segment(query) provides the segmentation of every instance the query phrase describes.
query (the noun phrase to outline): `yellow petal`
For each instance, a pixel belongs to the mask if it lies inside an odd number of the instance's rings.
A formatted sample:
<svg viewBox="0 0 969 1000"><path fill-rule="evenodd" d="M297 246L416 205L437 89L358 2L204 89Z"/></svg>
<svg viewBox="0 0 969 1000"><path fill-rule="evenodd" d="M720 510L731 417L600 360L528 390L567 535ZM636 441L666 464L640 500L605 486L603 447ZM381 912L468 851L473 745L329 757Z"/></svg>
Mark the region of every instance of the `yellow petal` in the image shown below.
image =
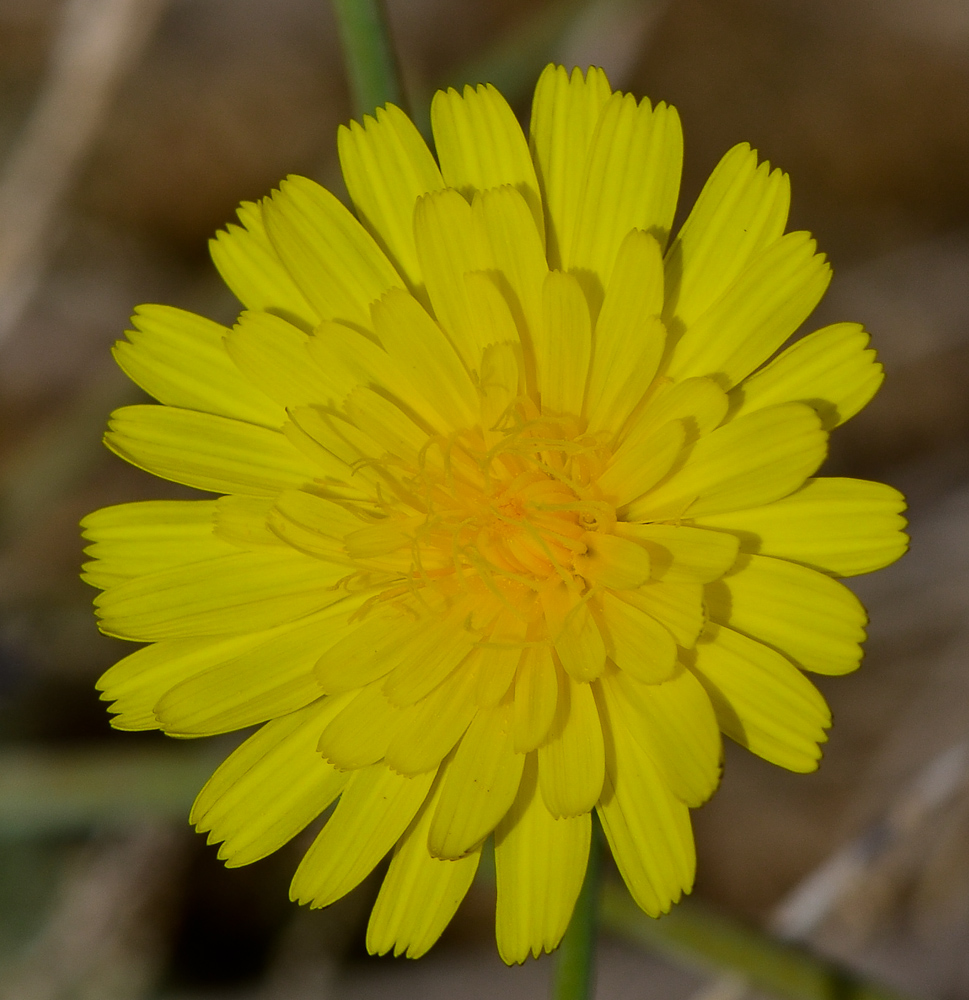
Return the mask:
<svg viewBox="0 0 969 1000"><path fill-rule="evenodd" d="M670 631L643 608L607 591L600 598L608 655L621 670L648 684L658 683L670 677L676 666L676 644ZM634 596L624 593L621 597L636 600Z"/></svg>
<svg viewBox="0 0 969 1000"><path fill-rule="evenodd" d="M317 748L321 755L342 770L353 770L375 763L383 758L387 747L401 720L401 711L389 703L381 689L381 683L377 681L366 686L354 694L348 704L322 729Z"/></svg>
<svg viewBox="0 0 969 1000"><path fill-rule="evenodd" d="M375 512L373 505L386 485L388 469L375 469L371 460L382 456L385 450L346 417L318 407L300 407L290 411L290 420L283 428L284 435L312 465L316 473L316 479L330 498L358 502L364 511Z"/></svg>
<svg viewBox="0 0 969 1000"><path fill-rule="evenodd" d="M253 385L283 408L328 402L329 382L309 360L308 350L309 336L292 324L269 313L244 312L225 339L225 349L237 367Z"/></svg>
<svg viewBox="0 0 969 1000"><path fill-rule="evenodd" d="M577 414L582 411L591 349L591 328L587 303L579 283L573 276L559 271L550 271L546 276L543 288L543 323L535 338L538 384L541 394L543 412L557 414Z"/></svg>
<svg viewBox="0 0 969 1000"><path fill-rule="evenodd" d="M454 671L426 697L402 710L400 724L392 735L385 754L385 763L394 770L404 774L416 774L437 767L461 737L473 718L476 708L473 697L475 673L463 667Z"/></svg>
<svg viewBox="0 0 969 1000"><path fill-rule="evenodd" d="M323 699L301 710L267 723L232 753L215 772L196 798L189 820L202 833L208 832L207 843L223 842L217 854L229 867L238 867L259 860L288 842L324 811L342 790L348 779L320 757L315 746L321 726L339 706L331 699Z"/></svg>
<svg viewBox="0 0 969 1000"><path fill-rule="evenodd" d="M666 262L668 294L666 318L682 329L696 321L736 279L751 259L782 236L786 225L790 198L789 179L779 170L771 171L769 162L757 164L757 155L745 142L729 150L712 173L667 255Z"/></svg>
<svg viewBox="0 0 969 1000"><path fill-rule="evenodd" d="M484 269L496 272L502 292L506 295L526 356L526 378L530 391L536 391L536 341L543 322L543 290L548 268L541 241L535 229L530 211L520 192L512 186L484 190L475 196L472 206L473 237L478 247L478 255Z"/></svg>
<svg viewBox="0 0 969 1000"><path fill-rule="evenodd" d="M308 350L328 383L326 394L316 401L317 406L342 406L350 395L360 387L370 387L404 405L428 426L441 425L441 415L435 394L429 395L408 377L406 358L403 364L369 339L341 324L322 324L308 343ZM325 432L320 442L335 448L333 432ZM307 412L306 408L296 411L290 410L291 418L300 412ZM478 400L473 395L475 408Z"/></svg>
<svg viewBox="0 0 969 1000"><path fill-rule="evenodd" d="M856 669L860 663L867 616L858 598L842 584L819 572L785 560L746 554L729 575L707 588L704 600L711 619L777 648L804 669L824 674L843 674Z"/></svg>
<svg viewBox="0 0 969 1000"><path fill-rule="evenodd" d="M375 487L380 478L379 473L360 460L378 457L379 453L373 441L351 423L348 417L320 407L297 407L289 411L289 419L282 429L283 435L310 464L316 474L316 482L325 487L327 495L337 499L372 501L376 494Z"/></svg>
<svg viewBox="0 0 969 1000"><path fill-rule="evenodd" d="M693 376L716 375L721 383L732 387L771 356L814 310L830 283L831 271L823 255L815 253L816 244L806 232L792 232L777 240L753 258L737 278L711 306L687 327L672 349L670 360L664 367L665 374L677 380Z"/></svg>
<svg viewBox="0 0 969 1000"><path fill-rule="evenodd" d="M333 566L286 548L233 553L184 567L176 567L138 577L107 590L96 599L104 632L141 641L202 635L214 635L268 628L319 610L345 596L333 587L346 572L345 567Z"/></svg>
<svg viewBox="0 0 969 1000"><path fill-rule="evenodd" d="M350 395L344 405L348 419L370 439L364 453L369 457L382 458L389 454L402 461L406 467L416 468L429 439L428 430L420 427L394 403L378 392L367 388L358 388Z"/></svg>
<svg viewBox="0 0 969 1000"><path fill-rule="evenodd" d="M229 331L224 327L198 315L172 307L159 305L144 305L137 308L132 318L133 329L126 332L128 340L116 342L112 351L116 361L129 378L160 402L173 406L217 414L277 429L285 420L284 410L278 405L240 371L227 353L224 340Z"/></svg>
<svg viewBox="0 0 969 1000"><path fill-rule="evenodd" d="M728 413L729 400L726 394L712 378L694 377L673 383L666 379L657 380L642 407L634 415L622 437L623 445L648 438L669 421L682 420L686 424L688 441L692 441L719 426Z"/></svg>
<svg viewBox="0 0 969 1000"><path fill-rule="evenodd" d="M601 532L588 532L585 537L588 551L575 557L575 570L593 584L614 590L636 589L650 579L650 554L642 545L616 534Z"/></svg>
<svg viewBox="0 0 969 1000"><path fill-rule="evenodd" d="M376 109L375 116L365 115L361 124L355 121L338 129L338 149L344 179L359 218L412 289L421 289L423 280L414 241L413 216L417 200L424 194L444 187L443 179L430 151L411 120L396 106L389 104Z"/></svg>
<svg viewBox="0 0 969 1000"><path fill-rule="evenodd" d="M519 663L515 680L513 724L515 751L524 752L533 750L545 740L554 719L559 689L558 672L550 650L544 646L524 648Z"/></svg>
<svg viewBox="0 0 969 1000"><path fill-rule="evenodd" d="M346 608L342 603L310 618L268 631L235 655L225 655L220 661L172 686L156 703L155 712L163 731L181 736L208 735L236 730L292 712L319 698L322 693L312 671L321 647L325 647L333 633L361 602L350 599Z"/></svg>
<svg viewBox="0 0 969 1000"><path fill-rule="evenodd" d="M322 317L309 303L281 261L266 232L261 203L243 202L237 212L241 225L229 224L209 242L210 252L216 267L227 285L247 309L258 311L270 311L294 323L304 330L312 330Z"/></svg>
<svg viewBox="0 0 969 1000"><path fill-rule="evenodd" d="M489 444L496 443L502 435L495 429L500 426L523 389L519 356L514 344L507 341L493 343L484 350L481 360L479 384L481 425ZM509 322L513 322L508 311Z"/></svg>
<svg viewBox="0 0 969 1000"><path fill-rule="evenodd" d="M384 691L392 703L399 706L411 705L430 694L471 652L475 637L464 626L468 608L462 607L433 624L427 624L407 642L401 642L393 655L394 668L385 681Z"/></svg>
<svg viewBox="0 0 969 1000"><path fill-rule="evenodd" d="M419 641L420 633L427 627L425 622L416 623L402 612L394 608L380 609L367 614L362 620L354 620L346 633L336 637L336 641L327 649L322 651L314 670L323 690L329 693L339 693L361 687L385 676L396 666L395 652L402 643L407 648Z"/></svg>
<svg viewBox="0 0 969 1000"><path fill-rule="evenodd" d="M650 233L665 248L676 207L682 164L682 134L677 110L660 103L654 110L645 98L638 104L631 95L614 93L602 108L590 147L571 245L562 256L565 269L587 269L597 276L602 288L607 288L619 247L630 230L637 228Z"/></svg>
<svg viewBox="0 0 969 1000"><path fill-rule="evenodd" d="M663 275L661 251L655 237L636 228L629 232L620 246L612 274L595 327L593 353L585 408L590 432L604 430L618 432L651 383L665 346L666 330L659 318L663 300Z"/></svg>
<svg viewBox="0 0 969 1000"><path fill-rule="evenodd" d="M406 292L394 290L382 297L372 308L373 326L387 352L419 394L427 398L445 421L444 429L448 431L473 426L477 421L478 399L474 387L456 352L439 327L416 300Z"/></svg>
<svg viewBox="0 0 969 1000"><path fill-rule="evenodd" d="M398 843L370 918L366 937L368 952L382 956L393 949L395 957L405 953L408 958L419 958L431 948L453 916L472 883L480 858L480 847L459 859L443 860L432 857L426 849L431 820L441 795L440 779L408 829Z"/></svg>
<svg viewBox="0 0 969 1000"><path fill-rule="evenodd" d="M352 391L361 386L378 385L411 404L417 394L385 351L370 338L343 324L327 322L319 325L307 341L307 351L315 363L314 379L318 381L319 389L317 398L313 402L318 406L340 407ZM417 412L433 414L434 410L426 405Z"/></svg>
<svg viewBox="0 0 969 1000"><path fill-rule="evenodd" d="M589 684L576 682L564 675L560 675L560 689L555 718L547 740L538 748L539 783L544 802L551 815L557 818L574 817L590 811L595 805L602 791L604 776L604 756L602 731L595 699Z"/></svg>
<svg viewBox="0 0 969 1000"><path fill-rule="evenodd" d="M473 271L464 275L468 306L475 329L478 343L485 346L483 353L490 347L500 346L511 351L515 358L515 379L508 383L517 390L519 342L518 328L508 302L499 288L500 276L488 271ZM479 365L474 367L481 372L481 382L485 380L484 356Z"/></svg>
<svg viewBox="0 0 969 1000"><path fill-rule="evenodd" d="M734 533L740 538L743 551L794 560L837 575L848 576L870 572L890 564L902 555L907 547L907 537L904 533L905 520L900 514L905 508L904 496L886 484L843 478L808 479L801 489L784 498L763 506L700 518L695 523Z"/></svg>
<svg viewBox="0 0 969 1000"><path fill-rule="evenodd" d="M469 201L475 192L506 185L514 187L525 200L533 217L535 230L544 241L544 223L537 179L526 141L514 113L502 95L489 84L476 87L465 86L462 95L452 88L435 93L431 107L431 122L443 177L449 187L457 188Z"/></svg>
<svg viewBox="0 0 969 1000"><path fill-rule="evenodd" d="M709 698L696 677L681 665L673 676L659 684L643 684L626 672L610 671L603 675L600 685L612 719L624 726L659 769L668 786L678 798L690 807L699 806L711 796L720 780L722 745L716 717Z"/></svg>
<svg viewBox="0 0 969 1000"><path fill-rule="evenodd" d="M394 518L368 525L345 535L342 546L358 567L365 566L392 572L410 572L416 568L413 549L413 534L408 529L412 526L418 526L423 520L418 514L412 518ZM428 552L426 561L428 565L434 561L434 555Z"/></svg>
<svg viewBox="0 0 969 1000"><path fill-rule="evenodd" d="M687 581L705 583L719 579L735 562L739 548L739 540L723 532L714 532L676 524L639 524L618 522L615 529L622 537L634 540L645 548L649 554L652 578L670 581Z"/></svg>
<svg viewBox="0 0 969 1000"><path fill-rule="evenodd" d="M268 515L268 526L275 536L304 553L338 563L350 564L352 560L344 545L345 536L361 529L364 522L344 506L327 499L299 490L291 490L280 494Z"/></svg>
<svg viewBox="0 0 969 1000"><path fill-rule="evenodd" d="M826 455L827 437L815 412L804 404L788 403L759 410L731 422L700 438L682 467L656 488L629 506L626 521L659 519L684 512L696 517L765 504L794 492L817 468Z"/></svg>
<svg viewBox="0 0 969 1000"><path fill-rule="evenodd" d="M84 549L87 556L97 561L84 565L84 579L101 590L137 576L233 553L235 548L214 534L216 501L144 501L103 508L88 515L81 522L83 537L93 542Z"/></svg>
<svg viewBox="0 0 969 1000"><path fill-rule="evenodd" d="M223 496L214 502L214 531L217 537L226 541L235 547L250 548L266 546L277 546L283 544L281 539L269 529L268 520L273 505L272 498L237 496Z"/></svg>
<svg viewBox="0 0 969 1000"><path fill-rule="evenodd" d="M535 755L529 754L517 799L494 833L497 892L496 934L499 953L506 964L521 963L531 954L536 957L557 947L568 925L585 875L591 836L590 814L560 820L550 814L537 787Z"/></svg>
<svg viewBox="0 0 969 1000"><path fill-rule="evenodd" d="M645 912L654 917L668 911L692 886L695 869L695 853L688 809L672 792L658 768L618 719L613 718L600 699L606 749L606 779L597 811L614 859L632 896Z"/></svg>
<svg viewBox="0 0 969 1000"><path fill-rule="evenodd" d="M292 881L290 895L293 901L316 908L329 905L356 887L390 850L409 825L426 797L436 772L410 777L399 776L380 763L353 772L334 812L303 858Z"/></svg>
<svg viewBox="0 0 969 1000"><path fill-rule="evenodd" d="M263 213L267 231L277 253L298 287L322 319L345 322L363 329L369 329L371 303L393 287L401 287L403 283L393 266L370 235L344 205L326 189L306 178L291 175L264 204Z"/></svg>
<svg viewBox="0 0 969 1000"><path fill-rule="evenodd" d="M103 700L113 701L108 711L118 714L110 720L112 727L122 730L148 730L161 728L153 708L166 692L183 681L264 641L266 634L258 632L217 638L209 637L163 640L144 647L125 657L108 669L97 682Z"/></svg>
<svg viewBox="0 0 969 1000"><path fill-rule="evenodd" d="M665 381L658 381L642 406L630 421L608 467L598 480L601 489L615 497L617 505L632 501L654 486L682 461L683 444L692 444L702 435L718 427L728 411L729 401L727 395L713 380L705 378L691 378L675 384ZM677 510L671 516L678 516L681 511Z"/></svg>
<svg viewBox="0 0 969 1000"><path fill-rule="evenodd" d="M314 468L280 432L218 416L170 407L137 405L119 408L111 416L104 444L123 459L160 477L211 492L243 494L253 496L271 496L284 489L296 488L314 479Z"/></svg>
<svg viewBox="0 0 969 1000"><path fill-rule="evenodd" d="M590 611L588 601L583 600L562 582L553 587L545 587L541 596L547 627L562 665L569 674L577 680L586 681L596 678L603 669L606 655L605 648L597 623ZM604 553L611 551L607 545L602 545Z"/></svg>
<svg viewBox="0 0 969 1000"><path fill-rule="evenodd" d="M430 853L435 857L446 859L460 858L479 845L495 827L514 801L519 786L525 755L514 751L510 704L503 704L493 709L480 709L464 735L444 775L440 800L433 816L427 842Z"/></svg>
<svg viewBox="0 0 969 1000"><path fill-rule="evenodd" d="M690 582L671 582L663 580L651 582L635 591L625 591L621 594L622 600L638 608L654 618L669 630L679 645L688 648L692 647L701 630L705 619L702 602L703 589L701 584Z"/></svg>
<svg viewBox="0 0 969 1000"><path fill-rule="evenodd" d="M446 189L428 194L417 201L414 217L414 228L416 251L434 313L469 370L478 369L483 348L492 340L487 332L488 323L479 324L475 302L466 282L466 275L485 267L479 248L469 236L472 228L472 210L467 201L454 189ZM502 314L500 305L487 312Z"/></svg>
<svg viewBox="0 0 969 1000"><path fill-rule="evenodd" d="M496 705L505 697L515 677L522 655L522 645L517 643L504 647L499 645L479 647L476 653L477 673L474 698L476 704L485 707ZM500 642L499 637L492 637L492 642Z"/></svg>
<svg viewBox="0 0 969 1000"><path fill-rule="evenodd" d="M635 500L653 487L668 474L680 458L688 438L688 428L683 420L676 419L670 421L651 435L641 434L627 438L613 456L612 461L597 481L597 485L604 495L609 496L618 507Z"/></svg>
<svg viewBox="0 0 969 1000"><path fill-rule="evenodd" d="M355 466L361 459L377 457L349 445L348 438L354 438L353 445L357 445L357 439L366 441L371 449L374 443L354 426L347 417L316 407L300 407L290 411L290 419L282 429L285 437L315 470L315 484L330 498L354 502L370 512L377 495L376 483L381 477L379 472L365 463ZM320 441L327 441L333 448L328 448Z"/></svg>
<svg viewBox="0 0 969 1000"><path fill-rule="evenodd" d="M764 368L745 380L734 391L740 402L733 415L737 416L772 404L794 400L807 403L818 411L827 431L844 422L865 406L879 388L884 377L882 367L875 359L875 351L866 348L870 337L858 323L838 323L821 329L799 340Z"/></svg>
<svg viewBox="0 0 969 1000"><path fill-rule="evenodd" d="M691 667L705 687L715 709L721 730L737 742L767 760L793 771L808 772L816 770L821 754L819 744L828 739L825 730L832 722L827 706L815 687L781 654L724 626L710 625L697 644L695 662Z"/></svg>
<svg viewBox="0 0 969 1000"><path fill-rule="evenodd" d="M530 146L546 209L547 255L552 267L562 268L563 250L570 247L586 169L587 157L601 109L612 93L606 74L599 68L591 67L585 76L577 67L569 75L563 66L548 65L540 77L534 94L530 126Z"/></svg>

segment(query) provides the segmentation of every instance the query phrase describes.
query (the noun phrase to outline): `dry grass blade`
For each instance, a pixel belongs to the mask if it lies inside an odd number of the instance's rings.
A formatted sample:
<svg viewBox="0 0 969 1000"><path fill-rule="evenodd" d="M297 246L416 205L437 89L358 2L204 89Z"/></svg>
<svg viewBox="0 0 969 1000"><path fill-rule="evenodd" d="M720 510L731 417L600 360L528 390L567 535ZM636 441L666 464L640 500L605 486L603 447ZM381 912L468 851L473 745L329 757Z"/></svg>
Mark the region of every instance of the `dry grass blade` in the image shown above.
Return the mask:
<svg viewBox="0 0 969 1000"><path fill-rule="evenodd" d="M0 342L16 327L43 274L52 220L93 141L120 79L135 59L162 9L164 0L67 0L64 6L47 73L32 114L0 177Z"/></svg>

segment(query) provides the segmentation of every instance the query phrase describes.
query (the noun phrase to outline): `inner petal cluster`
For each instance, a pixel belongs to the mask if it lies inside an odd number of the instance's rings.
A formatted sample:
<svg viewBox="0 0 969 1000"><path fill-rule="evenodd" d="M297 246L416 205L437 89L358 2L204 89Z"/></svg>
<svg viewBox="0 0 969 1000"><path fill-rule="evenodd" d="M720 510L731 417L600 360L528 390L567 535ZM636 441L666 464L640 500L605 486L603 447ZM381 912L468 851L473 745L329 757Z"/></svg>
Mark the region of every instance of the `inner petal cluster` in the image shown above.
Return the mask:
<svg viewBox="0 0 969 1000"><path fill-rule="evenodd" d="M613 530L617 519L614 503L602 496L596 481L610 454L602 435L583 434L579 417L542 417L530 399L516 402L502 418L502 429L465 431L446 442L430 438L412 468L397 459L378 468L389 489L379 519L344 538L347 554L357 561L361 575L398 565L381 596L381 605L398 598L411 608L414 599L440 608L473 596L477 619L485 607L495 614L503 608L521 622L542 617L543 596L563 587L577 598L594 587L600 536ZM545 628L530 638L550 638Z"/></svg>

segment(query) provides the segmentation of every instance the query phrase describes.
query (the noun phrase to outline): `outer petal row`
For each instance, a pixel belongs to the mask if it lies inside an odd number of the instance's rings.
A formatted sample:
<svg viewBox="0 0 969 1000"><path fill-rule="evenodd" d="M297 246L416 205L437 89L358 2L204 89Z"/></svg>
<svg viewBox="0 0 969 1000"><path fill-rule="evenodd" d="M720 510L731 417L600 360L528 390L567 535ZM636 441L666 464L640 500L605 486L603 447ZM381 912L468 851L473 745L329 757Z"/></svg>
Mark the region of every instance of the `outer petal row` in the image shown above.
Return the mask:
<svg viewBox="0 0 969 1000"><path fill-rule="evenodd" d="M272 311L308 331L314 328L322 317L309 303L286 268L267 233L263 216L263 203L243 202L237 213L242 226L230 224L209 243L213 261L227 285L246 308L257 311Z"/></svg>
<svg viewBox="0 0 969 1000"><path fill-rule="evenodd" d="M114 357L121 368L132 380L160 402L170 406L205 412L277 429L285 421L285 412L269 397L239 371L225 350L224 339L229 331L224 327L195 314L168 306L144 305L136 309L127 341L118 341L113 348Z"/></svg>
<svg viewBox="0 0 969 1000"><path fill-rule="evenodd" d="M740 540L742 551L793 560L835 575L850 576L873 571L889 564L901 556L907 545L902 512L905 508L904 498L896 489L881 483L841 478L808 479L802 488L770 504L719 514L697 517L693 523L733 533Z"/></svg>
<svg viewBox="0 0 969 1000"><path fill-rule="evenodd" d="M419 293L424 283L415 248L413 220L415 205L420 197L444 186L444 181L432 155L411 120L395 105L377 109L374 117L364 115L363 124L352 122L349 127L341 127L338 133L338 147L343 174L358 216L413 290Z"/></svg>
<svg viewBox="0 0 969 1000"><path fill-rule="evenodd" d="M634 228L646 230L665 247L676 204L682 162L682 135L676 110L661 104L654 110L646 99L638 104L631 96L611 92L603 71L592 69L585 78L577 71L569 78L562 67L548 67L536 87L532 113L531 140L537 171L547 203L550 253L552 264L593 274L599 289L590 286L595 314L622 240Z"/></svg>
<svg viewBox="0 0 969 1000"><path fill-rule="evenodd" d="M764 645L722 626L711 625L697 644L692 668L706 689L713 704L721 730L737 742L771 762L794 771L807 772L816 770L821 754L819 744L826 740L825 729L831 725L830 713L820 693L784 656Z"/></svg>
<svg viewBox="0 0 969 1000"><path fill-rule="evenodd" d="M324 699L266 724L230 755L210 778L197 797L189 819L200 832L209 832L208 843L223 841L218 855L230 868L248 864L273 852L290 840L330 805L347 783L349 775L339 772L314 751L319 729L341 706L339 700Z"/></svg>

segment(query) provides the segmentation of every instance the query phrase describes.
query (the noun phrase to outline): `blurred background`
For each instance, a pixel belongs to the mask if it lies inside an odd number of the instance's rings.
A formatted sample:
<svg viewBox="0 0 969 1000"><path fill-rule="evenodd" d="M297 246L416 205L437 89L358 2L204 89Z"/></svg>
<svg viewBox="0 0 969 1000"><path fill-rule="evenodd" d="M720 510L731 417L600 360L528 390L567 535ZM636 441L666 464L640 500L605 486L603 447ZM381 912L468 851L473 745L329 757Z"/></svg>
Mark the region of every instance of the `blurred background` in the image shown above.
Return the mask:
<svg viewBox="0 0 969 1000"><path fill-rule="evenodd" d="M299 911L286 899L303 843L243 870L226 871L185 820L193 794L233 741L173 742L155 734L116 734L92 684L129 647L98 635L79 567L78 519L97 506L188 493L127 467L100 446L108 410L141 398L110 361L109 350L138 302L165 301L231 323L238 308L208 262L206 241L242 200L260 197L288 172L306 173L343 194L335 152L335 128L352 114L334 22L326 0L0 0L0 958L0 1000L295 1000L321 998L545 996L550 962L505 970L493 944L493 887L482 877L435 951L419 963L367 958L362 941L375 881L324 912ZM489 80L527 117L532 85L546 61L605 66L613 86L678 105L686 135L685 209L724 150L744 139L793 175L793 227L811 229L835 265L832 289L810 324L856 319L870 328L889 377L875 402L835 436L826 473L884 479L910 496L913 550L900 564L855 584L872 617L866 664L855 676L819 680L837 719L822 767L814 776L792 776L728 745L723 789L694 816L701 860L693 905L644 929L612 909L601 940L599 997L734 1000L748 996L851 997L851 976L864 976L914 998L969 998L969 2L945 0L387 0L404 79L419 125L434 88ZM761 931L796 942L817 974L769 990L739 961L705 959L689 921L705 920L757 950Z"/></svg>

